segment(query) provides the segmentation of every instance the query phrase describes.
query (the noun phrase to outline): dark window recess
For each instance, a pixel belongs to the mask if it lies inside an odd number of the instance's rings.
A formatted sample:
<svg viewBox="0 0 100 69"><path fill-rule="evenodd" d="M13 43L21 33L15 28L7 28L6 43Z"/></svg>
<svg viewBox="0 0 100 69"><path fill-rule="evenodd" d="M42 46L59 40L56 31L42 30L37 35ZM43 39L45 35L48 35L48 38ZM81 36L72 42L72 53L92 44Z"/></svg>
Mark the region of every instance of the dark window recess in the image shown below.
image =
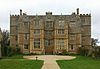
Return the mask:
<svg viewBox="0 0 100 69"><path fill-rule="evenodd" d="M71 45L71 50L73 50L73 45Z"/></svg>
<svg viewBox="0 0 100 69"><path fill-rule="evenodd" d="M26 32L24 36L26 41L27 39L28 41L29 34L27 33Z"/></svg>
<svg viewBox="0 0 100 69"><path fill-rule="evenodd" d="M28 49L28 44L25 44L24 47L24 49Z"/></svg>
<svg viewBox="0 0 100 69"><path fill-rule="evenodd" d="M18 47L18 44L16 44L16 47Z"/></svg>
<svg viewBox="0 0 100 69"><path fill-rule="evenodd" d="M25 38L27 41L27 34L25 34Z"/></svg>
<svg viewBox="0 0 100 69"><path fill-rule="evenodd" d="M16 42L18 39L16 35L15 38Z"/></svg>

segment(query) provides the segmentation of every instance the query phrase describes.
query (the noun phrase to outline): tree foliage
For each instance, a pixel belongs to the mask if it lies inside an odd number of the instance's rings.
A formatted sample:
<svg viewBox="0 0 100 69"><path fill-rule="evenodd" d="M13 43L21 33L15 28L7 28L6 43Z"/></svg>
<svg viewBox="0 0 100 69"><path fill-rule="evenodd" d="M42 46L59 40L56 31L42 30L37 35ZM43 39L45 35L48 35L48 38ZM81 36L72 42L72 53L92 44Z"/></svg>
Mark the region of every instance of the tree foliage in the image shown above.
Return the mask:
<svg viewBox="0 0 100 69"><path fill-rule="evenodd" d="M100 46L97 45L97 43L99 43L98 39L91 38L91 47L90 45L89 49L85 48L86 47L81 47L79 48L80 54L81 55L85 56L89 56L93 58L100 58Z"/></svg>
<svg viewBox="0 0 100 69"><path fill-rule="evenodd" d="M10 44L9 36L9 32L6 30L5 29L2 33L1 44L1 48L2 56L6 56L6 50L7 46L11 45Z"/></svg>
<svg viewBox="0 0 100 69"><path fill-rule="evenodd" d="M19 54L20 53L20 49L17 45L17 47L14 47L10 46L10 40L9 36L10 38L10 33L6 30L5 29L2 33L1 44L1 48L2 56L10 56L14 54Z"/></svg>
<svg viewBox="0 0 100 69"><path fill-rule="evenodd" d="M97 46L97 43L99 43L99 40L94 38L91 38L91 46L94 46L92 47Z"/></svg>

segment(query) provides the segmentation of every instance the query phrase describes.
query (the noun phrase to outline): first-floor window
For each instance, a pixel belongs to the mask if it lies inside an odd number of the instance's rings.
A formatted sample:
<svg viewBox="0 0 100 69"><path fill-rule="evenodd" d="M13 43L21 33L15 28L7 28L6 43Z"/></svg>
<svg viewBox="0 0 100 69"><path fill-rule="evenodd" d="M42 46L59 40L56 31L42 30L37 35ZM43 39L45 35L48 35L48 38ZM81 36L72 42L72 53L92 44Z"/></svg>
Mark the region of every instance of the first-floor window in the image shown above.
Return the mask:
<svg viewBox="0 0 100 69"><path fill-rule="evenodd" d="M40 39L34 39L34 48L40 48Z"/></svg>
<svg viewBox="0 0 100 69"><path fill-rule="evenodd" d="M28 44L24 44L24 49L28 49Z"/></svg>
<svg viewBox="0 0 100 69"><path fill-rule="evenodd" d="M58 34L64 34L64 29L59 29L58 32Z"/></svg>
<svg viewBox="0 0 100 69"><path fill-rule="evenodd" d="M24 34L24 39L27 40L29 39L29 34L27 33Z"/></svg>

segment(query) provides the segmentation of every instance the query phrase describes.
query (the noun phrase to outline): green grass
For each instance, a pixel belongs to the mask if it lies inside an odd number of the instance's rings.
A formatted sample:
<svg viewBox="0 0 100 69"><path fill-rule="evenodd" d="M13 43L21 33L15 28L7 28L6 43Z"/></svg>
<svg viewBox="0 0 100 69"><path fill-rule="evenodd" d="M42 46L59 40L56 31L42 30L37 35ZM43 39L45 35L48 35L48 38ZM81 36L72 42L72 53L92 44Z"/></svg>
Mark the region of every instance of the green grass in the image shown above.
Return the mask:
<svg viewBox="0 0 100 69"><path fill-rule="evenodd" d="M23 59L23 55L21 54L16 54L18 55L14 55L9 57L1 57L4 59Z"/></svg>
<svg viewBox="0 0 100 69"><path fill-rule="evenodd" d="M89 57L79 56L76 57L78 58L71 60L57 60L57 62L61 69L100 69L100 60L96 60Z"/></svg>
<svg viewBox="0 0 100 69"><path fill-rule="evenodd" d="M41 60L32 60L18 59L1 59L0 62L0 69L41 69L42 65L43 65L43 61Z"/></svg>
<svg viewBox="0 0 100 69"><path fill-rule="evenodd" d="M0 69L41 69L42 65L43 65L43 61L41 60L31 60L23 59L23 55L14 55L10 57L3 57L3 59L0 59Z"/></svg>

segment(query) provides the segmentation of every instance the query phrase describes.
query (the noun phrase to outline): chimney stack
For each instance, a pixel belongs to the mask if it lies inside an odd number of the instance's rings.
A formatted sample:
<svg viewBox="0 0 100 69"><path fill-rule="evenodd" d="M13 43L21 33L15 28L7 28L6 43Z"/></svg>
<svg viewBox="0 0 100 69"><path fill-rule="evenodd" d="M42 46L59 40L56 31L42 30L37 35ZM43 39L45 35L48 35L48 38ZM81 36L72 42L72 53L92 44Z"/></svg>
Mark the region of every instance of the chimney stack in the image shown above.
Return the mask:
<svg viewBox="0 0 100 69"><path fill-rule="evenodd" d="M22 15L22 10L20 8L20 15Z"/></svg>
<svg viewBox="0 0 100 69"><path fill-rule="evenodd" d="M77 8L77 15L79 15L79 8Z"/></svg>

